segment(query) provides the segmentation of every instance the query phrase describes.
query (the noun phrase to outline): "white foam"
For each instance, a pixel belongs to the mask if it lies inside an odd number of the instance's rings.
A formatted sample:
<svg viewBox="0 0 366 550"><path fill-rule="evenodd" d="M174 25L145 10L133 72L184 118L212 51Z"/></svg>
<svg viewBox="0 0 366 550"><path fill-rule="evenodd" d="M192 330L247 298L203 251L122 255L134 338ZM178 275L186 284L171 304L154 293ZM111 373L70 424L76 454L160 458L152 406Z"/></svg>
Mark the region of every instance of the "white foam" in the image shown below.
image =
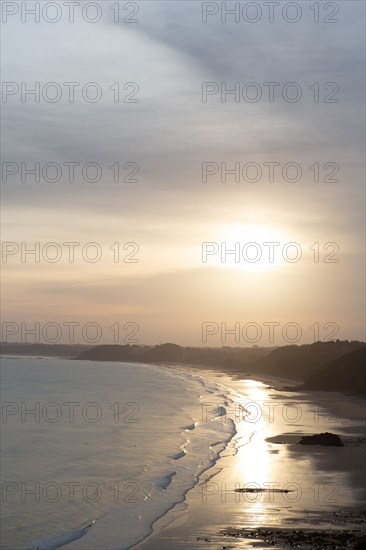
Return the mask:
<svg viewBox="0 0 366 550"><path fill-rule="evenodd" d="M33 545L30 550L56 550L61 547L71 542L80 538L85 535L95 522L94 521L87 526L76 531L72 531L53 537L48 538L37 542Z"/></svg>

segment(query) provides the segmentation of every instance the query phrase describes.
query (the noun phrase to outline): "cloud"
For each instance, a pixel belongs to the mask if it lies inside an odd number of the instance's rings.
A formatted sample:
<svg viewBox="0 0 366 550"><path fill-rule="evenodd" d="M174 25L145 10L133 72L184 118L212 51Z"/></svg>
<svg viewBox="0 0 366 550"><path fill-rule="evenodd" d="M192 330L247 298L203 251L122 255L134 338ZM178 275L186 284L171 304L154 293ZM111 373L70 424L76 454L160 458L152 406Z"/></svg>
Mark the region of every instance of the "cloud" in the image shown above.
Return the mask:
<svg viewBox="0 0 366 550"><path fill-rule="evenodd" d="M284 21L222 24L218 16L202 24L200 2L141 2L139 24L113 24L111 11L105 21L97 24L23 24L14 19L4 28L4 81L79 82L98 82L104 91L101 101L94 104L79 99L73 103L21 102L13 96L3 106L3 161L33 164L80 162L74 184L67 181L67 169L58 183L21 183L18 176L1 185L4 213L3 233L6 240L32 241L59 240L139 241L148 251L140 278L128 282L125 276L119 288L114 279L107 290L97 282L95 288L67 285L56 290L66 271L45 271L39 288L28 265L17 271L16 285L38 296L40 287L54 292L54 304L62 304L62 296L93 298L104 316L115 295L117 303L158 311L152 291L165 297L163 306L170 311L177 294L187 297L192 287L192 300L198 302L206 291L216 301L223 279L206 287L207 274L200 270L189 277L187 271L195 267L197 247L202 240L219 239L222 226L254 222L284 227L292 238L323 242L334 241L341 243L346 264L342 272L345 289L360 288L356 274L363 241L363 211L364 91L363 23L361 2L342 2L338 24L312 23L312 13L304 7L304 17L295 25ZM259 183L221 181L220 174L203 185L201 176L202 162L225 163L232 168L235 164L279 162L298 162L304 175L296 184L279 179L270 184L264 176ZM264 82L280 82L279 94L285 82L299 82L304 97L297 103L277 101L222 103L218 93L202 104L202 82L227 82L227 87L255 81L267 92ZM134 162L139 165L139 184L113 183L111 165ZM137 82L139 104L114 103L112 85L116 82ZM329 171L323 167L330 162L339 164L339 183L314 182L311 167L318 161L323 179ZM81 169L87 162L99 163L104 173L101 181L93 184L82 179ZM338 103L324 103L326 81L339 83ZM325 295L329 307L334 297L323 288L315 293L316 299ZM314 102L312 83L319 82L320 102ZM181 323L188 323L190 305L186 307ZM304 292L308 300L314 299L309 283ZM267 298L268 308L279 304L274 298ZM233 294L226 304L236 308ZM109 265L97 274L102 280ZM27 308L31 309L32 299L27 299ZM227 305L219 299L223 312Z"/></svg>

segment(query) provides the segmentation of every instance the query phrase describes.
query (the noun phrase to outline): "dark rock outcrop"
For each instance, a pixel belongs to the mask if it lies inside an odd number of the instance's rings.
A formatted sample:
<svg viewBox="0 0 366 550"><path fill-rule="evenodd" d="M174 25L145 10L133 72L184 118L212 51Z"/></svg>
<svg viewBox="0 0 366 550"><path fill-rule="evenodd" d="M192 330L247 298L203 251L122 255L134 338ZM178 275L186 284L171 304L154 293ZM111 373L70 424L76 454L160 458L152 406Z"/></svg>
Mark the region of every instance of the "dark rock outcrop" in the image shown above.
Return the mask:
<svg viewBox="0 0 366 550"><path fill-rule="evenodd" d="M303 445L315 445L330 446L343 447L342 441L338 435L327 432L323 433L310 436L303 436L298 444Z"/></svg>

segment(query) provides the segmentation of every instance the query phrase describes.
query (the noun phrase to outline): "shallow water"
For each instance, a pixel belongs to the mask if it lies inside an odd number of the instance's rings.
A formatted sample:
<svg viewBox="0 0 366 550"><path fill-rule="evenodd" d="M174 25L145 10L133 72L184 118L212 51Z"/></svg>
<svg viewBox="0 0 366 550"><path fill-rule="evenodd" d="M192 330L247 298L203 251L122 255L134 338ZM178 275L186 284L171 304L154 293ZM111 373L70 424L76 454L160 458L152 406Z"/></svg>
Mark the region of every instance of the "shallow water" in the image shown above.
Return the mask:
<svg viewBox="0 0 366 550"><path fill-rule="evenodd" d="M235 421L221 418L232 401L219 383L210 384L198 375L151 365L31 358L3 358L1 370L2 394L2 549L52 550L67 544L68 548L127 549L148 535L155 520L184 499L186 493L197 481L200 474L215 463L219 455L235 432ZM203 406L209 402L209 414L202 415Z"/></svg>

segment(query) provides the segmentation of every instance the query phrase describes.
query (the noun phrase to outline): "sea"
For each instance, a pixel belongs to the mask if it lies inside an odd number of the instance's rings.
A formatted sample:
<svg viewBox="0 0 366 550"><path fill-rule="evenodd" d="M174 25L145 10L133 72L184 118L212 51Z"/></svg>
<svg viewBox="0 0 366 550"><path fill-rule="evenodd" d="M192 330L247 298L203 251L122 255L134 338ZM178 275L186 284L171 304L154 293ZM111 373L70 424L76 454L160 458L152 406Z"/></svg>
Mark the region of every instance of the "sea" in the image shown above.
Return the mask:
<svg viewBox="0 0 366 550"><path fill-rule="evenodd" d="M154 523L176 505L184 501L186 493L198 482L202 474L214 466L236 432L235 422L229 418L222 419L234 399L225 385L207 380L197 372L148 364L83 361L68 359L14 356L1 358L1 393L2 409L1 428L2 550L52 550L77 543L77 548L112 550L131 548L146 538L152 531Z"/></svg>

